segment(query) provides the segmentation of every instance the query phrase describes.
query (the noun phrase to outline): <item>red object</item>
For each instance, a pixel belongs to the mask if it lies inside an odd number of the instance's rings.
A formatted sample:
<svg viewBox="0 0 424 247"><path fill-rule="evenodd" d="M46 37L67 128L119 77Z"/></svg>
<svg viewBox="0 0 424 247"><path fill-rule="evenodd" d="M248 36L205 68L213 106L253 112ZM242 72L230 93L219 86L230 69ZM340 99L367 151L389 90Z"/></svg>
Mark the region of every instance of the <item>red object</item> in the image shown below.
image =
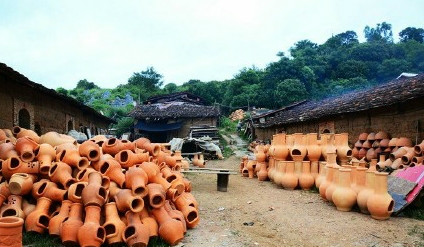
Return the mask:
<svg viewBox="0 0 424 247"><path fill-rule="evenodd" d="M396 177L405 178L403 179L417 183L417 186L406 196L406 200L409 204L415 199L422 189L424 185L424 166L414 166L416 167L411 167L407 169L396 174Z"/></svg>

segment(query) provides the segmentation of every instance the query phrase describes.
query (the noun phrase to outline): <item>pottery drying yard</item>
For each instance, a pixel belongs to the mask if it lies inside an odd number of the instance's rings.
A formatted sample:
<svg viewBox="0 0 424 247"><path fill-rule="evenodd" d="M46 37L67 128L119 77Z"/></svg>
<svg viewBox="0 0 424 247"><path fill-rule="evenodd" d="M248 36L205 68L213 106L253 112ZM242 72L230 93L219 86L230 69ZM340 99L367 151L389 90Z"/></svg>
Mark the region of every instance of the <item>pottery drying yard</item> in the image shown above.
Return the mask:
<svg viewBox="0 0 424 247"><path fill-rule="evenodd" d="M351 212L339 212L331 203L323 201L317 192L296 190L292 191L285 190L268 181L261 182L256 179L250 179L237 175L230 176L227 192L220 192L216 190L216 175L206 174L193 174L187 176L193 184L193 193L200 204L200 213L201 220L198 226L190 231L182 242L186 247L203 246L400 246L424 246L424 221L401 217L393 217L384 221L373 220L369 215L362 214L355 210ZM238 169L240 157L232 156L224 161L209 161L207 166L231 169Z"/></svg>

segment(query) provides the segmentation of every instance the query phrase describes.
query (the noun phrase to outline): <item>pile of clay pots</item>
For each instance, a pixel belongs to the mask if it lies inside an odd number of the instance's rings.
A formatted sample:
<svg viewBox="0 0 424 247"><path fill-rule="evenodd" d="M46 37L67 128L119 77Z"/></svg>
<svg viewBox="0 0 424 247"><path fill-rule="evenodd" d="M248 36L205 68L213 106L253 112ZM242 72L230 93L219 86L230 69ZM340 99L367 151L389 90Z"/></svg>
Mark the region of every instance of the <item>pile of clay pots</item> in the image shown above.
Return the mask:
<svg viewBox="0 0 424 247"><path fill-rule="evenodd" d="M112 244L124 242L129 246L147 246L150 238L159 236L170 245L175 245L182 240L187 229L195 227L199 223L198 204L191 192L191 184L179 171L185 165L180 152L173 154L162 146L151 142L143 137L133 142L97 136L79 145L72 137L54 132L50 132L40 136L31 130L15 127L11 130L0 130L0 161L1 165L0 204L0 246L10 246L5 244L22 241L22 222L25 226L25 230L41 233L47 232L51 235L59 237L64 245L100 246L104 243Z"/></svg>
<svg viewBox="0 0 424 247"><path fill-rule="evenodd" d="M241 120L244 118L245 114L245 112L241 109L239 109L235 111L230 114L229 117L232 121Z"/></svg>
<svg viewBox="0 0 424 247"><path fill-rule="evenodd" d="M269 179L276 184L288 190L300 189L309 190L315 186L324 200L333 202L339 211L350 211L357 203L362 212L371 214L374 219L388 219L393 210L394 202L387 192L387 179L388 173L380 173L376 171L377 159L373 159L368 165L365 161L349 163L353 152L348 145L348 133L334 134L322 134L319 141L316 133L303 134L299 133L288 135L281 133L274 136L270 146L262 145L257 145L255 149L255 159L242 158L240 165L240 171L242 175L251 178L257 177L262 181Z"/></svg>

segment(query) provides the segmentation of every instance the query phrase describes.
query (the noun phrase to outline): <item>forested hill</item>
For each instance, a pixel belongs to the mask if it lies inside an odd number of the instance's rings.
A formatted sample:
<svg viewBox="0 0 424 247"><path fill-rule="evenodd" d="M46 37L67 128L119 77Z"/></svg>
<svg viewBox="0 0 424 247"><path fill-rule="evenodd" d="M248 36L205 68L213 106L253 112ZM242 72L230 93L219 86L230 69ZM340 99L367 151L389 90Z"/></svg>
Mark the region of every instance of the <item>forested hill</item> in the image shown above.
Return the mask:
<svg viewBox="0 0 424 247"><path fill-rule="evenodd" d="M151 67L139 73L135 73L129 78L127 83L119 85L116 89L100 89L95 83L84 80L79 81L75 89L67 90L58 87L57 91L71 96L117 120L121 119L132 107L132 101L142 101L153 95L163 94L181 91L188 91L203 97L211 104L216 102L234 109L247 105L275 109L303 99L317 99L384 82L395 78L403 72L418 73L424 73L424 28L407 27L398 34L399 42L395 42L390 24L384 22L374 27L365 26L364 30L365 42L359 43L357 34L353 31L348 31L332 36L324 44L317 44L309 40L301 40L294 44L290 49L288 54L281 52L276 53L280 60L271 63L264 68L242 68L234 77L224 81L216 81L204 82L197 80L191 80L178 87L174 82L163 85L162 76Z"/></svg>

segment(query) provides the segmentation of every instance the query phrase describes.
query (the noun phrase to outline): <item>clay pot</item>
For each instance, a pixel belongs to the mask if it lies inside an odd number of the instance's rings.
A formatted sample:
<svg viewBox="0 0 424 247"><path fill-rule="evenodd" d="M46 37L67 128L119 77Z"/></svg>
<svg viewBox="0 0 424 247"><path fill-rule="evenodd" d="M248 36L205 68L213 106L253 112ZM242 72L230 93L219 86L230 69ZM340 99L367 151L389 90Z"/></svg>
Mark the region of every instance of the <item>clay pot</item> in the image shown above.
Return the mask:
<svg viewBox="0 0 424 247"><path fill-rule="evenodd" d="M151 143L149 139L145 138L140 138L134 141L136 143L137 147L143 149L147 151L153 156L158 156L161 149L160 145L158 144Z"/></svg>
<svg viewBox="0 0 424 247"><path fill-rule="evenodd" d="M328 165L328 164L325 166L327 171L326 174L325 180L322 181L319 187L319 192L321 196L324 200L327 200L326 195L326 191L328 187L331 183L332 182L334 177L335 169L329 169L334 167ZM335 157L335 154L334 155Z"/></svg>
<svg viewBox="0 0 424 247"><path fill-rule="evenodd" d="M158 236L158 229L159 227L157 221L150 215L149 214L145 206L142 211L140 213L140 217L143 224L144 225L148 228L150 237L154 237Z"/></svg>
<svg viewBox="0 0 424 247"><path fill-rule="evenodd" d="M69 215L69 213L72 202L68 200L64 200L61 205L59 213L50 219L48 227L49 233L51 235L56 236L60 236L60 231L61 225Z"/></svg>
<svg viewBox="0 0 424 247"><path fill-rule="evenodd" d="M249 178L253 178L254 176L254 167L256 164L256 160L249 160L247 164L248 176Z"/></svg>
<svg viewBox="0 0 424 247"><path fill-rule="evenodd" d="M159 168L155 163L149 162L143 162L139 167L143 169L146 173L148 177L148 182L151 183L157 183L162 185L165 191L167 191L171 186L172 185L161 176Z"/></svg>
<svg viewBox="0 0 424 247"><path fill-rule="evenodd" d="M78 150L80 155L87 158L90 161L98 161L100 158L101 154L100 147L96 144L93 142L89 140L88 140L79 145Z"/></svg>
<svg viewBox="0 0 424 247"><path fill-rule="evenodd" d="M53 201L48 198L44 197L39 197L41 198L38 198L35 210L28 215L25 220L25 227L26 231L34 231L39 233L43 233L47 228L50 220L49 209L52 202Z"/></svg>
<svg viewBox="0 0 424 247"><path fill-rule="evenodd" d="M15 149L15 145L13 143L9 142L5 143L0 144L0 159L5 160L6 160L12 157L18 156L18 154Z"/></svg>
<svg viewBox="0 0 424 247"><path fill-rule="evenodd" d="M358 140L362 142L362 143L366 141L368 136L368 133L361 133L358 138Z"/></svg>
<svg viewBox="0 0 424 247"><path fill-rule="evenodd" d="M5 247L22 247L22 227L24 223L24 220L20 218L16 217L4 217L0 218L0 246Z"/></svg>
<svg viewBox="0 0 424 247"><path fill-rule="evenodd" d="M412 162L418 164L422 163L424 159L424 156L418 157L417 156L412 158Z"/></svg>
<svg viewBox="0 0 424 247"><path fill-rule="evenodd" d="M169 153L167 153L162 151L160 152L159 153L157 157L156 155L157 160L157 164L166 163L166 165L167 165L172 168L176 166L176 159ZM193 162L193 165L200 166L204 165L203 162L200 161L200 157L199 155L195 162L197 162L195 165Z"/></svg>
<svg viewBox="0 0 424 247"><path fill-rule="evenodd" d="M378 155L377 151L373 148L372 148L368 149L368 150L366 154L366 156L365 156L367 161L371 161L373 159L377 159L377 155Z"/></svg>
<svg viewBox="0 0 424 247"><path fill-rule="evenodd" d="M326 144L325 155L326 156L324 156L327 161L328 158L328 153L337 153L336 147L335 144L335 135L333 134L328 134L328 139ZM337 155L336 156L337 158Z"/></svg>
<svg viewBox="0 0 424 247"><path fill-rule="evenodd" d="M141 197L132 195L132 194L131 190L127 189L122 189L115 195L114 199L116 203L117 209L121 212L125 212L129 210L133 212L141 212L144 206L144 202L142 198Z"/></svg>
<svg viewBox="0 0 424 247"><path fill-rule="evenodd" d="M368 141L366 141L362 144L362 148L366 149L367 150L371 148L372 148L372 143L371 142L367 140Z"/></svg>
<svg viewBox="0 0 424 247"><path fill-rule="evenodd" d="M89 139L91 141L98 145L100 147L102 147L102 144L109 139L106 136L102 135L97 135Z"/></svg>
<svg viewBox="0 0 424 247"><path fill-rule="evenodd" d="M379 143L381 148L384 149L388 147L389 147L389 143L390 139L382 139Z"/></svg>
<svg viewBox="0 0 424 247"><path fill-rule="evenodd" d="M125 175L122 171L121 165L116 160L112 159L104 159L106 160L101 160L99 164L99 171L103 176L107 176L111 179L109 180L116 182L121 188L124 187L125 179Z"/></svg>
<svg viewBox="0 0 424 247"><path fill-rule="evenodd" d="M164 191L162 186L158 184L152 183L151 183L147 185L148 191L148 195L149 205L154 208L158 208L163 206L165 202L166 196L165 191Z"/></svg>
<svg viewBox="0 0 424 247"><path fill-rule="evenodd" d="M177 179L176 172L171 170L165 163L162 163L160 167L160 170L162 174L162 178L163 176L167 181L171 183L173 180Z"/></svg>
<svg viewBox="0 0 424 247"><path fill-rule="evenodd" d="M184 218L185 223L188 228L193 228L198 224L200 219L198 216L198 211L194 204L192 202L188 196L187 198L187 193L184 193L182 196L178 197L175 203L176 208L181 212Z"/></svg>
<svg viewBox="0 0 424 247"><path fill-rule="evenodd" d="M56 162L50 167L49 174L50 180L53 182L61 184L66 190L71 184L76 182L76 181L72 176L72 170L70 166L63 162Z"/></svg>
<svg viewBox="0 0 424 247"><path fill-rule="evenodd" d="M264 162L260 163L258 163L259 165L260 169L257 173L258 180L260 181L264 181L268 180L268 173L266 165L266 163Z"/></svg>
<svg viewBox="0 0 424 247"><path fill-rule="evenodd" d="M413 147L412 142L409 138L403 137L401 137L397 139L396 144L397 147Z"/></svg>
<svg viewBox="0 0 424 247"><path fill-rule="evenodd" d="M279 161L286 160L288 155L289 155L289 151L288 147L286 143L286 134L284 133L281 133L274 135L274 143L273 158L277 161Z"/></svg>
<svg viewBox="0 0 424 247"><path fill-rule="evenodd" d="M68 246L73 246L78 245L78 231L81 227L83 224L82 220L83 206L81 203L72 203L70 209L69 215L68 217L62 224L60 231L61 238L63 245Z"/></svg>
<svg viewBox="0 0 424 247"><path fill-rule="evenodd" d="M141 222L139 214L129 211L125 213L125 215L127 219L128 225L125 229L122 235L122 237L125 242L128 246L147 246L149 241L149 229Z"/></svg>
<svg viewBox="0 0 424 247"><path fill-rule="evenodd" d="M15 146L15 150L16 150L21 160L25 162L30 162L34 160L35 156L35 152L38 150L39 146L37 142L30 138L25 136L25 137L18 138Z"/></svg>
<svg viewBox="0 0 424 247"><path fill-rule="evenodd" d="M27 201L28 200L23 199L22 202L22 209L25 215L29 215L31 212L35 210L35 204L32 204Z"/></svg>
<svg viewBox="0 0 424 247"><path fill-rule="evenodd" d="M54 161L56 156L56 153L54 148L49 144L43 143L45 144L40 144L36 158L38 160L40 167L40 173L44 175L47 175L52 164L52 161Z"/></svg>
<svg viewBox="0 0 424 247"><path fill-rule="evenodd" d="M375 174L374 193L370 195L367 201L367 208L370 213L372 218L382 220L388 219L393 211L394 205L394 201L387 191L387 179L388 173L380 173L376 172Z"/></svg>
<svg viewBox="0 0 424 247"><path fill-rule="evenodd" d="M101 174L97 172L93 172L89 174L89 179L88 184L82 191L82 195L81 195L84 206L93 205L95 205L101 207L105 202L108 195L106 190L102 185L102 179L103 179Z"/></svg>
<svg viewBox="0 0 424 247"><path fill-rule="evenodd" d="M341 168L339 170L338 185L332 195L332 200L335 205L336 205L337 210L342 211L350 211L355 204L357 199L355 191L351 188L350 183L350 169Z"/></svg>
<svg viewBox="0 0 424 247"><path fill-rule="evenodd" d="M102 149L103 153L109 154L113 156L114 156L122 150L135 151L136 145L135 143L130 142L126 140L120 140L115 138L111 138L102 144Z"/></svg>
<svg viewBox="0 0 424 247"><path fill-rule="evenodd" d="M204 168L206 164L205 159L204 161L204 156L203 154L199 154L199 156L196 162L198 164L194 164L197 166L201 168ZM168 162L167 165L169 165Z"/></svg>
<svg viewBox="0 0 424 247"><path fill-rule="evenodd" d="M352 156L352 149L349 147L348 142L348 133L343 133L339 134L335 134L335 144L337 152L337 156L341 163L341 165L344 165L348 163Z"/></svg>
<svg viewBox="0 0 424 247"><path fill-rule="evenodd" d="M357 195L358 194L364 189L365 189L366 173L367 169L362 167L357 167L354 169L356 169L354 181L351 186Z"/></svg>
<svg viewBox="0 0 424 247"><path fill-rule="evenodd" d="M19 127L20 126L16 126L12 129L14 136L15 134L16 138L28 137L35 141L36 143L40 143L40 138L37 133L32 130Z"/></svg>
<svg viewBox="0 0 424 247"><path fill-rule="evenodd" d="M120 163L123 168L128 168L137 164L141 164L141 163L150 161L150 158L149 153L135 153L129 150L123 150L116 154L115 159Z"/></svg>
<svg viewBox="0 0 424 247"><path fill-rule="evenodd" d="M46 197L54 201L63 201L67 192L66 190L59 189L56 184L46 179L43 179L33 184L32 195L35 198Z"/></svg>
<svg viewBox="0 0 424 247"><path fill-rule="evenodd" d="M68 200L69 200L74 203L82 203L82 192L84 189L88 184L87 182L77 182L73 184L68 188L68 192L67 194Z"/></svg>
<svg viewBox="0 0 424 247"><path fill-rule="evenodd" d="M296 133L291 136L294 136L294 144L292 148L290 149L290 153L294 161L302 161L306 155L307 153L306 145L305 144L304 139L304 135L301 133Z"/></svg>
<svg viewBox="0 0 424 247"><path fill-rule="evenodd" d="M375 172L371 171L366 171L365 188L359 192L358 196L357 197L357 203L362 213L369 214L367 207L367 203L369 196L373 194L374 192L374 188Z"/></svg>
<svg viewBox="0 0 424 247"><path fill-rule="evenodd" d="M371 159L371 161L369 165L369 169L367 170L372 171L377 171L376 167L377 163L377 159L375 158L376 159Z"/></svg>
<svg viewBox="0 0 424 247"><path fill-rule="evenodd" d="M389 135L384 131L380 131L376 133L375 136L375 140L380 141L383 139L388 139L389 137Z"/></svg>
<svg viewBox="0 0 424 247"><path fill-rule="evenodd" d="M326 174L326 170L327 171L325 167L326 163L327 162L321 162L320 160L319 165L319 173L317 177L315 179L315 184L316 188L320 189L319 188L322 182L325 178Z"/></svg>
<svg viewBox="0 0 424 247"><path fill-rule="evenodd" d="M326 200L332 202L332 196L338 185L337 180L338 182L339 176L339 169L341 169L342 168L333 167L329 167L330 171L332 169L334 170L333 179L329 181L329 184L326 190L325 194ZM350 175L350 170L349 173ZM349 184L350 186L350 181Z"/></svg>
<svg viewBox="0 0 424 247"><path fill-rule="evenodd" d="M28 163L21 161L18 157L14 156L2 162L2 166L1 171L3 175L6 179L10 179L13 174L17 173L38 174L39 172L39 163L37 162L32 162Z"/></svg>
<svg viewBox="0 0 424 247"><path fill-rule="evenodd" d="M11 193L15 195L25 195L31 192L31 190L33 186L33 184L36 179L35 175L30 175L26 173L16 173L11 176L11 177L9 181L9 188Z"/></svg>
<svg viewBox="0 0 424 247"><path fill-rule="evenodd" d="M257 147L256 145L255 151L256 149L255 155L257 162L264 162L266 158L266 155L264 151L264 145L258 145Z"/></svg>
<svg viewBox="0 0 424 247"><path fill-rule="evenodd" d="M68 150L63 150L59 153L57 154L56 159L58 161L64 162L65 163L72 167L74 167L80 170L81 170L89 166L90 164L87 158L83 157L81 157L78 151L79 150L72 150L66 149Z"/></svg>
<svg viewBox="0 0 424 247"><path fill-rule="evenodd" d="M273 177L273 182L276 184L281 186L282 180L283 175L284 175L282 163L286 164L285 163L285 161L276 161L275 164L275 169ZM284 169L286 166L287 165L284 165Z"/></svg>
<svg viewBox="0 0 424 247"><path fill-rule="evenodd" d="M116 206L116 202L105 203L105 210L106 220L103 226L105 230L106 234L106 239L108 244L112 244L116 243L123 242L123 233L126 227L126 224L120 220Z"/></svg>
<svg viewBox="0 0 424 247"><path fill-rule="evenodd" d="M302 172L299 178L299 186L304 190L309 190L313 187L314 183L314 179L310 171L311 171L311 168L310 161L303 161L302 164Z"/></svg>
<svg viewBox="0 0 424 247"><path fill-rule="evenodd" d="M414 151L417 156L419 156L423 154L424 148L424 139L421 143L414 146ZM0 157L1 159L1 154Z"/></svg>
<svg viewBox="0 0 424 247"><path fill-rule="evenodd" d="M8 197L8 201L7 205L2 207L0 213L1 217L6 217L11 216L18 217L24 219L25 219L25 214L23 210L22 209L22 197L20 196L15 195L11 195Z"/></svg>
<svg viewBox="0 0 424 247"><path fill-rule="evenodd" d="M184 235L184 230L183 226L180 222L176 220L171 218L168 213L163 206L159 208L152 209L152 213L157 221L159 225L159 236L166 242L171 245L175 245L177 244L183 239Z"/></svg>
<svg viewBox="0 0 424 247"><path fill-rule="evenodd" d="M403 168L403 164L401 158L399 158L393 161L391 166L389 166L393 169L401 169Z"/></svg>
<svg viewBox="0 0 424 247"><path fill-rule="evenodd" d="M96 205L85 206L85 220L83 225L79 229L77 235L78 241L81 247L99 247L105 242L106 236L105 229L100 224L100 214L101 208Z"/></svg>
<svg viewBox="0 0 424 247"><path fill-rule="evenodd" d="M404 165L408 165L412 160L412 159L415 155L415 151L414 148L406 148L407 152L406 154L405 154L401 157L402 161L402 162Z"/></svg>
<svg viewBox="0 0 424 247"><path fill-rule="evenodd" d="M375 140L375 135L377 135L373 132L369 133L367 137L367 141L371 142L371 145Z"/></svg>
<svg viewBox="0 0 424 247"><path fill-rule="evenodd" d="M281 181L281 185L282 185L284 189L293 190L297 187L298 183L298 177L295 173L295 165L293 161L285 161L285 171L282 176Z"/></svg>
<svg viewBox="0 0 424 247"><path fill-rule="evenodd" d="M365 157L367 153L367 149L365 148L361 148L358 153L357 158L360 159L364 158Z"/></svg>

